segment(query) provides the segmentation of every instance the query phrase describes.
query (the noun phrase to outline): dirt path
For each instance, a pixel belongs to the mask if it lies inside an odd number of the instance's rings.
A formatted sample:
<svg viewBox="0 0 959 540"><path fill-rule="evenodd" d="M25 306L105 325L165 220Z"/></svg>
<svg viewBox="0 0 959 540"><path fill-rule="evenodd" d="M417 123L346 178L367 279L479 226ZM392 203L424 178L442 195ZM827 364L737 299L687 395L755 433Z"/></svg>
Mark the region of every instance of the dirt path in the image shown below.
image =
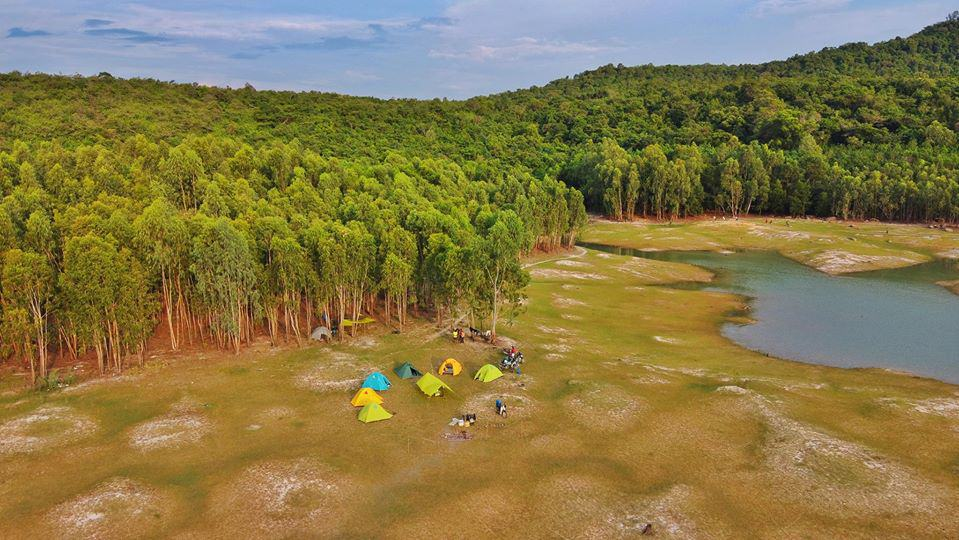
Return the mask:
<svg viewBox="0 0 959 540"><path fill-rule="evenodd" d="M523 265L524 270L538 265L567 259L580 258L586 255L586 249L580 246L576 246L572 251L567 253L562 256L550 259L530 263Z"/></svg>

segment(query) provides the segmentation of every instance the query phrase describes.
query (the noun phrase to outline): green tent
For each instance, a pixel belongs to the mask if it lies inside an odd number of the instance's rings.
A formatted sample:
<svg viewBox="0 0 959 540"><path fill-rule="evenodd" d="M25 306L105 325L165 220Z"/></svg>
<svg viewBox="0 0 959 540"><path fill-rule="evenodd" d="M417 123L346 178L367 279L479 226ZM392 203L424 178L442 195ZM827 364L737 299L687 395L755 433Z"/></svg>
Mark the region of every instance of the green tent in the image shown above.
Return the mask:
<svg viewBox="0 0 959 540"><path fill-rule="evenodd" d="M393 415L383 408L379 403L371 402L364 406L360 411L357 418L362 422L367 423L390 419Z"/></svg>
<svg viewBox="0 0 959 540"><path fill-rule="evenodd" d="M394 371L401 379L409 379L422 376L422 373L418 370L411 364L411 363L407 362L395 368Z"/></svg>
<svg viewBox="0 0 959 540"><path fill-rule="evenodd" d="M423 393L430 397L441 395L441 389L444 388L451 391L453 390L441 380L430 373L427 373L416 382L417 386Z"/></svg>
<svg viewBox="0 0 959 540"><path fill-rule="evenodd" d="M479 369L474 376L474 380L478 380L486 383L491 382L503 376L502 370L491 364L486 364Z"/></svg>

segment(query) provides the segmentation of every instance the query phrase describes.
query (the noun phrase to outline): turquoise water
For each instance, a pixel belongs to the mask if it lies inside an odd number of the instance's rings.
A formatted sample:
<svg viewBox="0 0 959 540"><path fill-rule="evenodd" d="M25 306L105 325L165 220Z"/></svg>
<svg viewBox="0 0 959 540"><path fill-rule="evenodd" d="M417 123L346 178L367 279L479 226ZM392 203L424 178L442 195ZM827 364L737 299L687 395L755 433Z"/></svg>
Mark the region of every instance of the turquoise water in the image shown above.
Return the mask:
<svg viewBox="0 0 959 540"><path fill-rule="evenodd" d="M625 255L693 264L713 271L717 278L705 288L738 293L752 298L750 316L757 322L747 325L725 324L723 335L745 347L781 358L841 367L879 367L900 370L959 384L959 297L936 285L935 281L959 279L956 262L938 261L902 269L868 272L838 277L826 275L773 252L748 251L724 255L710 252L647 252L583 243L584 247Z"/></svg>

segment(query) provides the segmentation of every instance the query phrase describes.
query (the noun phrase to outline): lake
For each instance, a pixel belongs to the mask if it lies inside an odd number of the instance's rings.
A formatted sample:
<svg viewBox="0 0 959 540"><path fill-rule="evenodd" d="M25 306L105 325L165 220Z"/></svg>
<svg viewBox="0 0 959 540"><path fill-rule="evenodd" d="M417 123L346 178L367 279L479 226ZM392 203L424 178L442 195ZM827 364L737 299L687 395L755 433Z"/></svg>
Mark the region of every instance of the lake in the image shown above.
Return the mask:
<svg viewBox="0 0 959 540"><path fill-rule="evenodd" d="M618 254L697 265L713 271L717 279L703 288L732 292L750 297L752 325L725 324L722 331L725 336L747 348L782 358L841 367L878 367L906 371L959 384L959 297L936 285L935 281L959 279L954 261L937 261L900 269L875 271L842 276L830 276L795 262L775 252L751 251L724 254L709 252L650 252L592 244L580 244L584 247Z"/></svg>

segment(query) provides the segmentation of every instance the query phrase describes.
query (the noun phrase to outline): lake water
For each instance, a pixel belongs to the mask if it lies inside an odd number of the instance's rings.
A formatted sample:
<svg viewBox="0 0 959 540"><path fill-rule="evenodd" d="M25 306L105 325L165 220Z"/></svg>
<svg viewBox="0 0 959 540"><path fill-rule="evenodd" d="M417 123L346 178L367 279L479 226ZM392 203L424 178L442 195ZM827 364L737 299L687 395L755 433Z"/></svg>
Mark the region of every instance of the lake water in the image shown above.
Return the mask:
<svg viewBox="0 0 959 540"><path fill-rule="evenodd" d="M581 244L585 247L618 254L699 265L716 273L716 279L705 288L742 294L752 299L750 317L756 321L753 325L725 324L722 331L724 335L745 347L781 358L842 367L880 367L906 371L959 384L959 297L936 285L936 281L959 279L956 262L938 261L902 269L875 271L837 277L826 275L773 252L752 251L723 254L708 252L648 252L591 244Z"/></svg>

